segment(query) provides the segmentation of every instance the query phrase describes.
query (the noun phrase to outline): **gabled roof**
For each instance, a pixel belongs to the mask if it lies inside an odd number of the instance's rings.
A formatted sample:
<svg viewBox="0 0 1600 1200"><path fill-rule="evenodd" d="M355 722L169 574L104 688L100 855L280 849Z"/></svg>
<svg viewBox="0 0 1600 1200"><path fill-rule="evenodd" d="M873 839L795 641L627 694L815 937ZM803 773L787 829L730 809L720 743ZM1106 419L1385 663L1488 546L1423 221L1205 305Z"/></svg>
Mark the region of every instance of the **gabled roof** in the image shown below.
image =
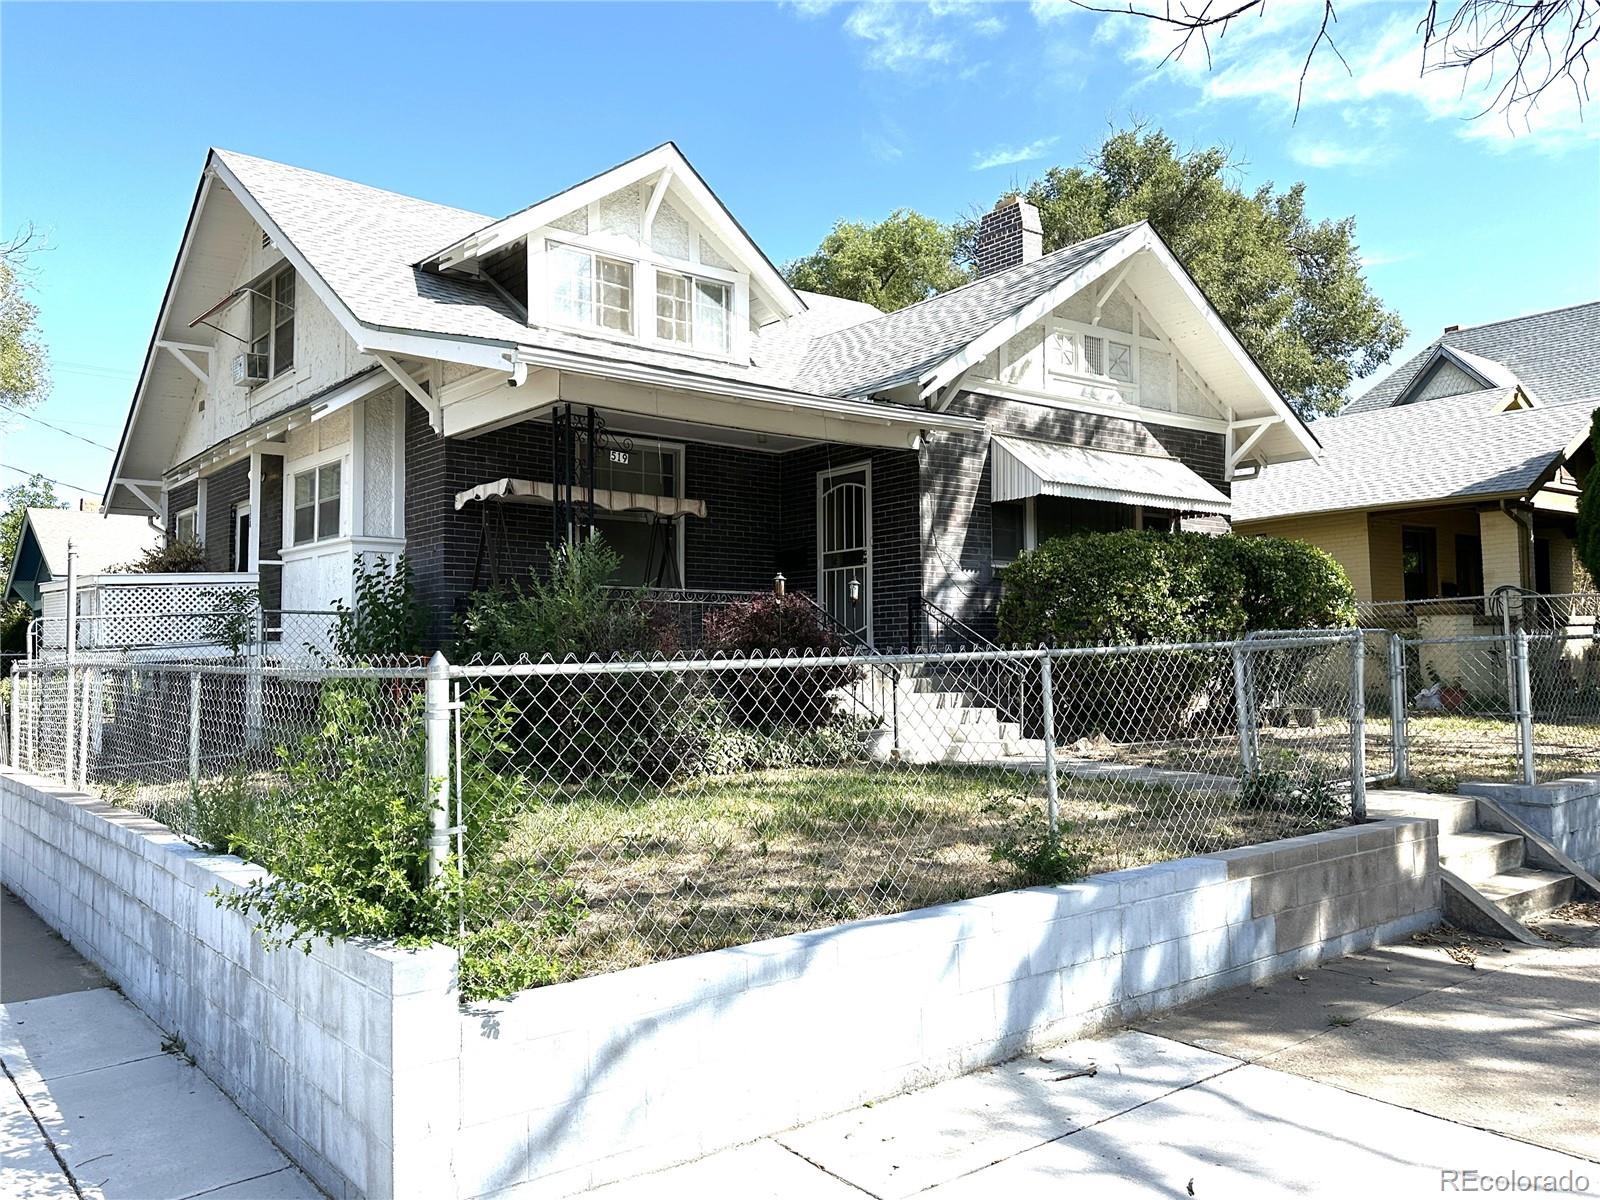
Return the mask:
<svg viewBox="0 0 1600 1200"><path fill-rule="evenodd" d="M157 545L162 535L142 517L65 509L30 507L25 510L11 562L7 564L7 586L30 541L42 560L45 570L54 579L66 578L69 540L77 552L77 566L81 574L95 574L137 558L145 550Z"/></svg>
<svg viewBox="0 0 1600 1200"><path fill-rule="evenodd" d="M1255 478L1235 480L1233 488L1235 524L1317 513L1401 507L1452 501L1523 497L1538 489L1583 436L1600 396L1560 404L1505 411L1502 404L1514 393L1512 389L1489 390L1330 418L1315 423L1325 451L1322 460L1282 463L1268 467Z"/></svg>
<svg viewBox="0 0 1600 1200"><path fill-rule="evenodd" d="M670 141L508 216L454 240L417 264L435 270L461 265L507 245L585 205L641 181L651 181L663 188L672 187L687 200L699 218L747 263L756 286L772 299L783 316L793 315L805 306L801 298L674 143Z"/></svg>
<svg viewBox="0 0 1600 1200"><path fill-rule="evenodd" d="M1409 388L1439 361L1441 349L1451 351L1450 359L1492 387L1520 383L1528 395L1543 404L1559 404L1600 393L1600 300L1446 332L1345 407L1341 416L1373 411L1400 402Z"/></svg>

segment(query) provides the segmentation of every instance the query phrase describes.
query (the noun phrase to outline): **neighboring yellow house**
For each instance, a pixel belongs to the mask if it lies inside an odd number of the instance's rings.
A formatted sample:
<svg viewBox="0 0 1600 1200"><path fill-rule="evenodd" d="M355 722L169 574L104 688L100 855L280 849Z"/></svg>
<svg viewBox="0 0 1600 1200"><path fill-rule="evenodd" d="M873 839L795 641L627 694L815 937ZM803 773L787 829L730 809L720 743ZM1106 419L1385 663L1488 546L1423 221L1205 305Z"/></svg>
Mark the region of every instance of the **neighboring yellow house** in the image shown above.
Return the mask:
<svg viewBox="0 0 1600 1200"><path fill-rule="evenodd" d="M1363 603L1487 595L1503 584L1562 594L1590 588L1575 557L1576 500L1580 483L1595 461L1588 437L1592 412L1600 405L1600 301L1487 325L1447 329L1440 339L1385 378L1336 417L1317 421L1312 428L1325 449L1321 459L1270 465L1235 481L1233 523L1238 532L1303 539L1327 550L1344 565Z"/></svg>

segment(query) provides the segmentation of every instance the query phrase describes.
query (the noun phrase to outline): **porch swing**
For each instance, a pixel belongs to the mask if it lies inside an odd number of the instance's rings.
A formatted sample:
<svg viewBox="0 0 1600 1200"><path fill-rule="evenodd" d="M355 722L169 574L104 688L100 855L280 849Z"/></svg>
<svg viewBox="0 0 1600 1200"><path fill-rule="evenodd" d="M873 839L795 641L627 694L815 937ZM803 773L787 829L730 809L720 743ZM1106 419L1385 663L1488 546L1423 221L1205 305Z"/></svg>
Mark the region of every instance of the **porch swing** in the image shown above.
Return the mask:
<svg viewBox="0 0 1600 1200"><path fill-rule="evenodd" d="M558 547L596 531L598 514L616 517L638 514L647 517L650 527L644 550L642 584L654 588L676 588L684 585L679 570L679 517L706 517L706 502L661 493L667 490L664 470L658 458L653 492L599 486L601 453L611 475L617 466L632 466L633 440L607 433L604 421L590 408L580 424L567 404L553 413L554 477L552 482L505 477L457 492L454 505L458 512L471 502L480 504L480 527L472 588L481 587L486 570L490 585L499 585L509 538L505 509L506 504L548 505L552 508L553 546ZM651 482L641 474L639 484Z"/></svg>

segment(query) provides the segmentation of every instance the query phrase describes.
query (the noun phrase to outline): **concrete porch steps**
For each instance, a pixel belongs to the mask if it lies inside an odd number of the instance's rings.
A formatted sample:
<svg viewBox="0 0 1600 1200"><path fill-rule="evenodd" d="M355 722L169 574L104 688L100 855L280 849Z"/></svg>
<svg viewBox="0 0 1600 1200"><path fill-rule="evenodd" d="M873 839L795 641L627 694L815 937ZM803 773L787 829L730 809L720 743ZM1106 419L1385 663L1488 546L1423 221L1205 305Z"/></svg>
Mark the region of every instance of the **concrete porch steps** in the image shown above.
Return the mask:
<svg viewBox="0 0 1600 1200"><path fill-rule="evenodd" d="M1490 802L1465 797L1391 789L1371 793L1368 811L1375 816L1411 816L1436 820L1439 830L1439 862L1445 888L1445 907L1452 920L1474 931L1540 945L1539 939L1525 927L1525 922L1573 900L1581 890L1576 875L1555 867L1543 847L1529 846L1529 834L1515 832Z"/></svg>

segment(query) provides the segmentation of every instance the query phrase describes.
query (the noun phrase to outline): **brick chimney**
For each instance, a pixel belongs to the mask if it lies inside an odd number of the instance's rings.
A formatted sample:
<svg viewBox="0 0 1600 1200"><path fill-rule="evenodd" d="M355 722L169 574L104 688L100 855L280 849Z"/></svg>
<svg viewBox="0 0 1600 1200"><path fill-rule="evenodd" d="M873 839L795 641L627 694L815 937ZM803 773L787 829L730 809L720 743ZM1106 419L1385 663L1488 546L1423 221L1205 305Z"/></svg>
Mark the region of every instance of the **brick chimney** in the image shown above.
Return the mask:
<svg viewBox="0 0 1600 1200"><path fill-rule="evenodd" d="M1040 258L1042 254L1042 228L1038 209L1018 195L1014 194L1001 198L990 213L984 215L979 224L976 253L978 275L984 276Z"/></svg>

